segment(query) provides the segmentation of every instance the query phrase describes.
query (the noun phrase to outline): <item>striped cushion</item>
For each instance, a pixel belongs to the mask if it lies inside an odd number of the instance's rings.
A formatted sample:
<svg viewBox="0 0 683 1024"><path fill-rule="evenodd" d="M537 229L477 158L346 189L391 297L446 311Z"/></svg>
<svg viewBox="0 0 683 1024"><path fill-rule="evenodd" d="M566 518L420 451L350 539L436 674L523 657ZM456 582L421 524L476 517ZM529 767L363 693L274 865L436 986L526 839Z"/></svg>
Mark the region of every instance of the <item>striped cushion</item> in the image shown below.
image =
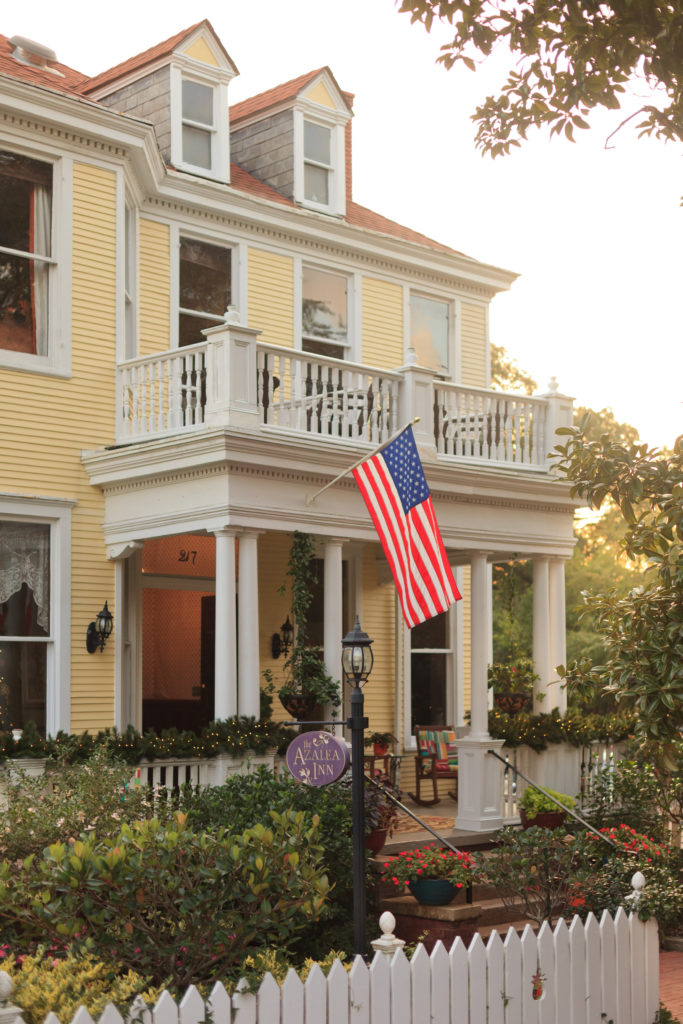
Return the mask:
<svg viewBox="0 0 683 1024"><path fill-rule="evenodd" d="M448 730L420 730L417 735L419 752L425 758L435 754L437 755L436 765L437 771L449 771L456 767L458 762L455 732Z"/></svg>

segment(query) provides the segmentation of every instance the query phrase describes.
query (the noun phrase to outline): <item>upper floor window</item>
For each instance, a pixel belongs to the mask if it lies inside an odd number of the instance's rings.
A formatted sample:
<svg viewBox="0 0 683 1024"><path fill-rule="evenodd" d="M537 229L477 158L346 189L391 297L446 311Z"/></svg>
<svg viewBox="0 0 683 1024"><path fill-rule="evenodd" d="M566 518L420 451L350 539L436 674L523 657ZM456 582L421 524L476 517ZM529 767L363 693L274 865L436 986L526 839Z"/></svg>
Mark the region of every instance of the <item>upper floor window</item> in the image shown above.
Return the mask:
<svg viewBox="0 0 683 1024"><path fill-rule="evenodd" d="M0 150L0 349L42 356L48 356L50 267L54 262L52 258L52 165L16 154Z"/></svg>
<svg viewBox="0 0 683 1024"><path fill-rule="evenodd" d="M306 201L328 206L330 202L330 181L332 174L332 128L304 119L304 197Z"/></svg>
<svg viewBox="0 0 683 1024"><path fill-rule="evenodd" d="M449 302L430 298L416 294L410 294L410 345L414 349L418 365L432 369L440 373L448 373L450 369L451 308Z"/></svg>
<svg viewBox="0 0 683 1024"><path fill-rule="evenodd" d="M180 238L179 291L179 329L178 344L184 346L203 341L202 330L224 322L224 316L231 301L231 249L192 239Z"/></svg>
<svg viewBox="0 0 683 1024"><path fill-rule="evenodd" d="M345 276L314 268L304 266L302 274L302 347L303 351L334 358L344 359L348 343L348 280Z"/></svg>
<svg viewBox="0 0 683 1024"><path fill-rule="evenodd" d="M188 79L182 79L182 140L183 162L205 169L211 169L213 137L215 132L214 107L214 88Z"/></svg>

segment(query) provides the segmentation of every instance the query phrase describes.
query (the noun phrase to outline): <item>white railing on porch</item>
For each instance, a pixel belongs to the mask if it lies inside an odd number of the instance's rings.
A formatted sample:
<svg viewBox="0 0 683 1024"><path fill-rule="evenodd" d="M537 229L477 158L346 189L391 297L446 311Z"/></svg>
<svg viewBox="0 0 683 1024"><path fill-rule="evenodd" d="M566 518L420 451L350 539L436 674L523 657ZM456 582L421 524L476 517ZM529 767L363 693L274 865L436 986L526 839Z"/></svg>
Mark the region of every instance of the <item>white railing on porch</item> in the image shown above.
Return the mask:
<svg viewBox="0 0 683 1024"><path fill-rule="evenodd" d="M567 743L549 744L546 750L537 752L524 745L512 748L502 747L501 757L505 758L509 768L499 762L500 772L501 814L505 824L515 824L519 822L518 804L528 784L511 769L517 769L538 784L580 799L589 798L593 781L601 770L611 767L624 756L625 744L615 743L611 741L595 741L584 747L574 747Z"/></svg>
<svg viewBox="0 0 683 1024"><path fill-rule="evenodd" d="M458 937L448 952L439 940L429 956L420 944L409 961L400 948L391 956L378 951L369 966L358 956L348 972L337 959L326 978L319 966L314 964L305 982L291 969L281 986L267 973L256 992L228 995L222 983L215 984L206 1003L193 985L178 1003L164 990L152 1012L136 1000L125 1017L145 1024L330 1024L599 1024L608 1020L617 1024L653 1024L659 1007L658 936L656 921L644 922L620 909L613 920L606 911L599 922L590 914L585 925L576 916L568 927L562 919L553 930L545 922L536 936L528 924L521 937L511 927L504 941L495 930L486 943L476 933L468 949ZM110 1003L100 1018L100 1024L123 1024L124 1019ZM15 1006L0 1009L2 1024L22 1024ZM90 1015L81 1007L73 1018L73 1024L93 1024ZM51 1012L45 1024L59 1024L58 1018Z"/></svg>
<svg viewBox="0 0 683 1024"><path fill-rule="evenodd" d="M434 424L437 453L529 467L547 468L546 434L548 403L543 399L495 392L473 387L466 388L442 382L435 389Z"/></svg>
<svg viewBox="0 0 683 1024"><path fill-rule="evenodd" d="M258 408L263 411L263 422L276 427L318 435L363 440L376 444L388 439L398 426L398 405L400 374L333 359L325 359L275 346L258 344L257 349Z"/></svg>
<svg viewBox="0 0 683 1024"><path fill-rule="evenodd" d="M122 363L117 369L117 441L122 442L170 434L202 427L205 421L208 342L198 344L148 357L142 357Z"/></svg>

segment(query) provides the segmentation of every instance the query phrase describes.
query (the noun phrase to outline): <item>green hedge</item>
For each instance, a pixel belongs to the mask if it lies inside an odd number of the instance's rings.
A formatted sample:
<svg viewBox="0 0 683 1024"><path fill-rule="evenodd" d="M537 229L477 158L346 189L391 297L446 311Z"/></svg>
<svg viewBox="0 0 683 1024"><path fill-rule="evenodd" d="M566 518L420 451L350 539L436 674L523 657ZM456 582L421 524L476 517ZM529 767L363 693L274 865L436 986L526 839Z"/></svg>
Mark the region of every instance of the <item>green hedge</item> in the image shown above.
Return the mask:
<svg viewBox="0 0 683 1024"><path fill-rule="evenodd" d="M547 749L549 744L568 743L576 747L584 746L593 741L623 741L633 734L633 716L623 713L614 713L603 715L586 713L576 709L569 709L565 717L561 717L558 710L554 710L548 714L535 715L528 713L508 714L497 709L489 711L489 731L493 739L503 739L508 747L527 745L537 752Z"/></svg>

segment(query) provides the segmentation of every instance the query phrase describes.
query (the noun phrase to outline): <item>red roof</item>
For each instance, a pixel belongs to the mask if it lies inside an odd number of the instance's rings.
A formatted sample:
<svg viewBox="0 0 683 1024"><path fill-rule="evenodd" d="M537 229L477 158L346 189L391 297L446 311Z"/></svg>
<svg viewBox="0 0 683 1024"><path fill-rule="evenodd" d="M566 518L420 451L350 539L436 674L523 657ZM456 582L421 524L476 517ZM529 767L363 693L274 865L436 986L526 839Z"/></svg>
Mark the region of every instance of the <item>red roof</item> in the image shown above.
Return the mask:
<svg viewBox="0 0 683 1024"><path fill-rule="evenodd" d="M346 221L355 226L393 236L409 242L414 242L451 254L459 252L434 240L425 235L397 223L350 200L346 206Z"/></svg>
<svg viewBox="0 0 683 1024"><path fill-rule="evenodd" d="M335 85L348 103L352 94L342 92L335 80L329 67L325 66L293 79L247 99L230 107L230 121L232 126L256 113L262 113L269 109L296 98L305 86L321 73L327 71Z"/></svg>
<svg viewBox="0 0 683 1024"><path fill-rule="evenodd" d="M57 91L72 94L77 93L84 82L89 81L86 76L58 62L50 62L49 67L54 68L59 74L20 61L13 57L14 48L10 43L8 37L0 34L0 74L5 74L13 78L22 80L32 84L47 87Z"/></svg>
<svg viewBox="0 0 683 1024"><path fill-rule="evenodd" d="M237 165L231 162L231 180L230 184L234 188L247 193L292 207L297 205L267 184L261 181Z"/></svg>
<svg viewBox="0 0 683 1024"><path fill-rule="evenodd" d="M236 67L222 45L208 19L204 19L164 41L96 76L88 80L80 90L85 94L98 90L105 86L170 54L181 44L184 39L204 25L209 29L230 65L237 71Z"/></svg>

